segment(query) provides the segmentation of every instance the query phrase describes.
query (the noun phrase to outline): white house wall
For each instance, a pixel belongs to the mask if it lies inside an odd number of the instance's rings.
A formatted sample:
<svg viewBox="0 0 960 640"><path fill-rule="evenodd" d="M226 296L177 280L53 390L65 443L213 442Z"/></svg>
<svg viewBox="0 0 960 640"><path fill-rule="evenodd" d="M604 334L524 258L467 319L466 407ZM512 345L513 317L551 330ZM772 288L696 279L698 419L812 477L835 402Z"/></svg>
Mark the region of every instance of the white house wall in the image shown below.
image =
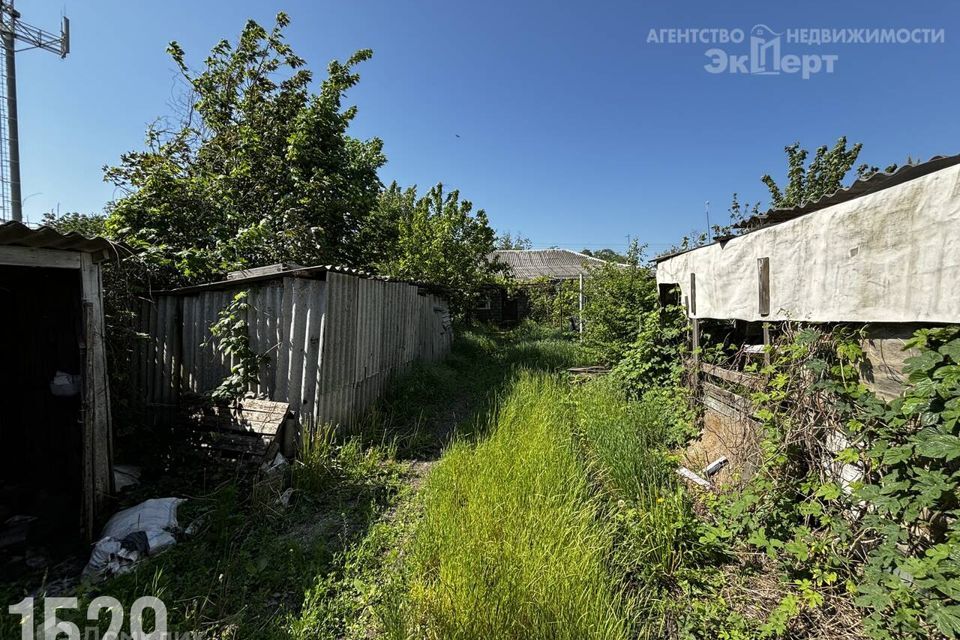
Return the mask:
<svg viewBox="0 0 960 640"><path fill-rule="evenodd" d="M950 167L890 188L820 210L780 224L670 258L657 264L657 284L679 284L683 300L690 301L692 272L695 276L695 317L754 321L873 322L960 322L960 165ZM770 258L770 313L764 317L759 314L758 258Z"/></svg>

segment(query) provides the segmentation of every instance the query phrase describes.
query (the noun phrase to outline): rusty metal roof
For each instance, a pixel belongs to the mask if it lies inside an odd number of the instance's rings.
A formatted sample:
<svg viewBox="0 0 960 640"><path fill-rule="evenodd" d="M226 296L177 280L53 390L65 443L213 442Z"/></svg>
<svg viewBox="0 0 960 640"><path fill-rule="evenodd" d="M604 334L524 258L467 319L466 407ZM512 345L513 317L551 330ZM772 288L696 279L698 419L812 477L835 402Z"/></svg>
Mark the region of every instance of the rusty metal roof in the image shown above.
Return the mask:
<svg viewBox="0 0 960 640"><path fill-rule="evenodd" d="M526 281L542 278L558 280L575 279L581 275L587 275L590 268L608 264L607 261L573 251L560 249L548 249L546 250L497 250L490 253L487 259L497 260L507 266L512 277L521 281Z"/></svg>
<svg viewBox="0 0 960 640"><path fill-rule="evenodd" d="M840 189L815 201L791 208L772 208L733 226L742 230L742 235L804 216L829 207L890 188L952 166L960 164L960 154L949 156L935 156L923 163L904 165L890 172L879 171L867 178L859 179L848 187ZM687 249L663 254L654 258L657 263L703 247L694 247ZM716 238L714 244L718 243L722 244L738 236L728 235Z"/></svg>
<svg viewBox="0 0 960 640"><path fill-rule="evenodd" d="M95 261L108 259L119 255L119 246L104 238L100 237L90 238L76 232L72 232L64 234L51 227L43 226L36 228L31 228L17 221L11 221L0 224L0 246L17 246L24 247L76 251L94 254L101 254L94 257Z"/></svg>

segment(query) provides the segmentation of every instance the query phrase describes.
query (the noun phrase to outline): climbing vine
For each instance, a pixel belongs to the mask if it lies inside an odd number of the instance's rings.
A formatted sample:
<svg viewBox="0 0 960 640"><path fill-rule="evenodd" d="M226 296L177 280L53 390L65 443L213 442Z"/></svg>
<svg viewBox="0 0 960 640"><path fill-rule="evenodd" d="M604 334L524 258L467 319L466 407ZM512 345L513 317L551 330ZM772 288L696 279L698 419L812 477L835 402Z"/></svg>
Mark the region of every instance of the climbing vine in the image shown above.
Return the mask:
<svg viewBox="0 0 960 640"><path fill-rule="evenodd" d="M259 381L259 370L269 356L257 353L250 347L249 328L246 318L248 313L247 291L243 291L237 294L226 308L220 311L217 321L209 328L218 351L233 362L230 373L211 393L212 399L222 402L235 402L241 398L249 387L257 385Z"/></svg>

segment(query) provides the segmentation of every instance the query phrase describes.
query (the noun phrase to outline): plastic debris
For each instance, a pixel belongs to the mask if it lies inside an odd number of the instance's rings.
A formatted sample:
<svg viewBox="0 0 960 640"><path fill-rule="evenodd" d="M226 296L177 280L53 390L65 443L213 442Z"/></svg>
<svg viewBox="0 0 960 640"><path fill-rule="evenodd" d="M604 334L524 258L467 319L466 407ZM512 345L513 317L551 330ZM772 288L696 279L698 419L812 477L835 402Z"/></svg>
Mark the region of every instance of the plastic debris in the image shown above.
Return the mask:
<svg viewBox="0 0 960 640"><path fill-rule="evenodd" d="M115 491L121 492L128 488L139 485L141 472L139 467L128 465L122 465L118 464L113 466Z"/></svg>
<svg viewBox="0 0 960 640"><path fill-rule="evenodd" d="M177 498L149 499L138 505L115 514L104 527L101 538L95 545L88 563L83 572L84 578L97 578L129 572L142 557L156 554L177 543L174 534L178 529L177 508L185 500Z"/></svg>
<svg viewBox="0 0 960 640"><path fill-rule="evenodd" d="M712 489L713 485L707 480L689 469L685 467L679 467L676 471L680 476L706 489Z"/></svg>
<svg viewBox="0 0 960 640"><path fill-rule="evenodd" d="M294 492L294 487L289 487L280 495L277 501L281 506L285 507L289 507L291 503Z"/></svg>
<svg viewBox="0 0 960 640"><path fill-rule="evenodd" d="M712 462L704 468L703 473L706 477L711 477L717 473L728 464L728 459L725 457L720 457Z"/></svg>
<svg viewBox="0 0 960 640"><path fill-rule="evenodd" d="M266 462L261 465L261 470L265 475L270 476L284 471L289 467L289 463L285 457L280 453L278 452L272 461Z"/></svg>
<svg viewBox="0 0 960 640"><path fill-rule="evenodd" d="M80 392L81 382L81 376L78 374L71 374L57 370L49 385L52 395L59 397L71 397L75 396Z"/></svg>

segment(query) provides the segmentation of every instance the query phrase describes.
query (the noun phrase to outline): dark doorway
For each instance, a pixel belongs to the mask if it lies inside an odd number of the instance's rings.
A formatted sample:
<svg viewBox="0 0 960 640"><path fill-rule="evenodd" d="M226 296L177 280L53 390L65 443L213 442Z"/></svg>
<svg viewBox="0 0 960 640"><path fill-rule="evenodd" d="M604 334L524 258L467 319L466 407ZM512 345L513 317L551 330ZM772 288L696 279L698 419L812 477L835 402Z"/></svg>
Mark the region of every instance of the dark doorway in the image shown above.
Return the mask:
<svg viewBox="0 0 960 640"><path fill-rule="evenodd" d="M0 266L0 532L7 531L0 537L0 559L19 544L51 547L80 543L83 487L82 458L82 289L79 270L46 268ZM19 542L9 524L11 518L28 532L29 542Z"/></svg>
<svg viewBox="0 0 960 640"><path fill-rule="evenodd" d="M505 324L513 325L519 322L519 301L517 297L505 296L503 307L502 319Z"/></svg>

